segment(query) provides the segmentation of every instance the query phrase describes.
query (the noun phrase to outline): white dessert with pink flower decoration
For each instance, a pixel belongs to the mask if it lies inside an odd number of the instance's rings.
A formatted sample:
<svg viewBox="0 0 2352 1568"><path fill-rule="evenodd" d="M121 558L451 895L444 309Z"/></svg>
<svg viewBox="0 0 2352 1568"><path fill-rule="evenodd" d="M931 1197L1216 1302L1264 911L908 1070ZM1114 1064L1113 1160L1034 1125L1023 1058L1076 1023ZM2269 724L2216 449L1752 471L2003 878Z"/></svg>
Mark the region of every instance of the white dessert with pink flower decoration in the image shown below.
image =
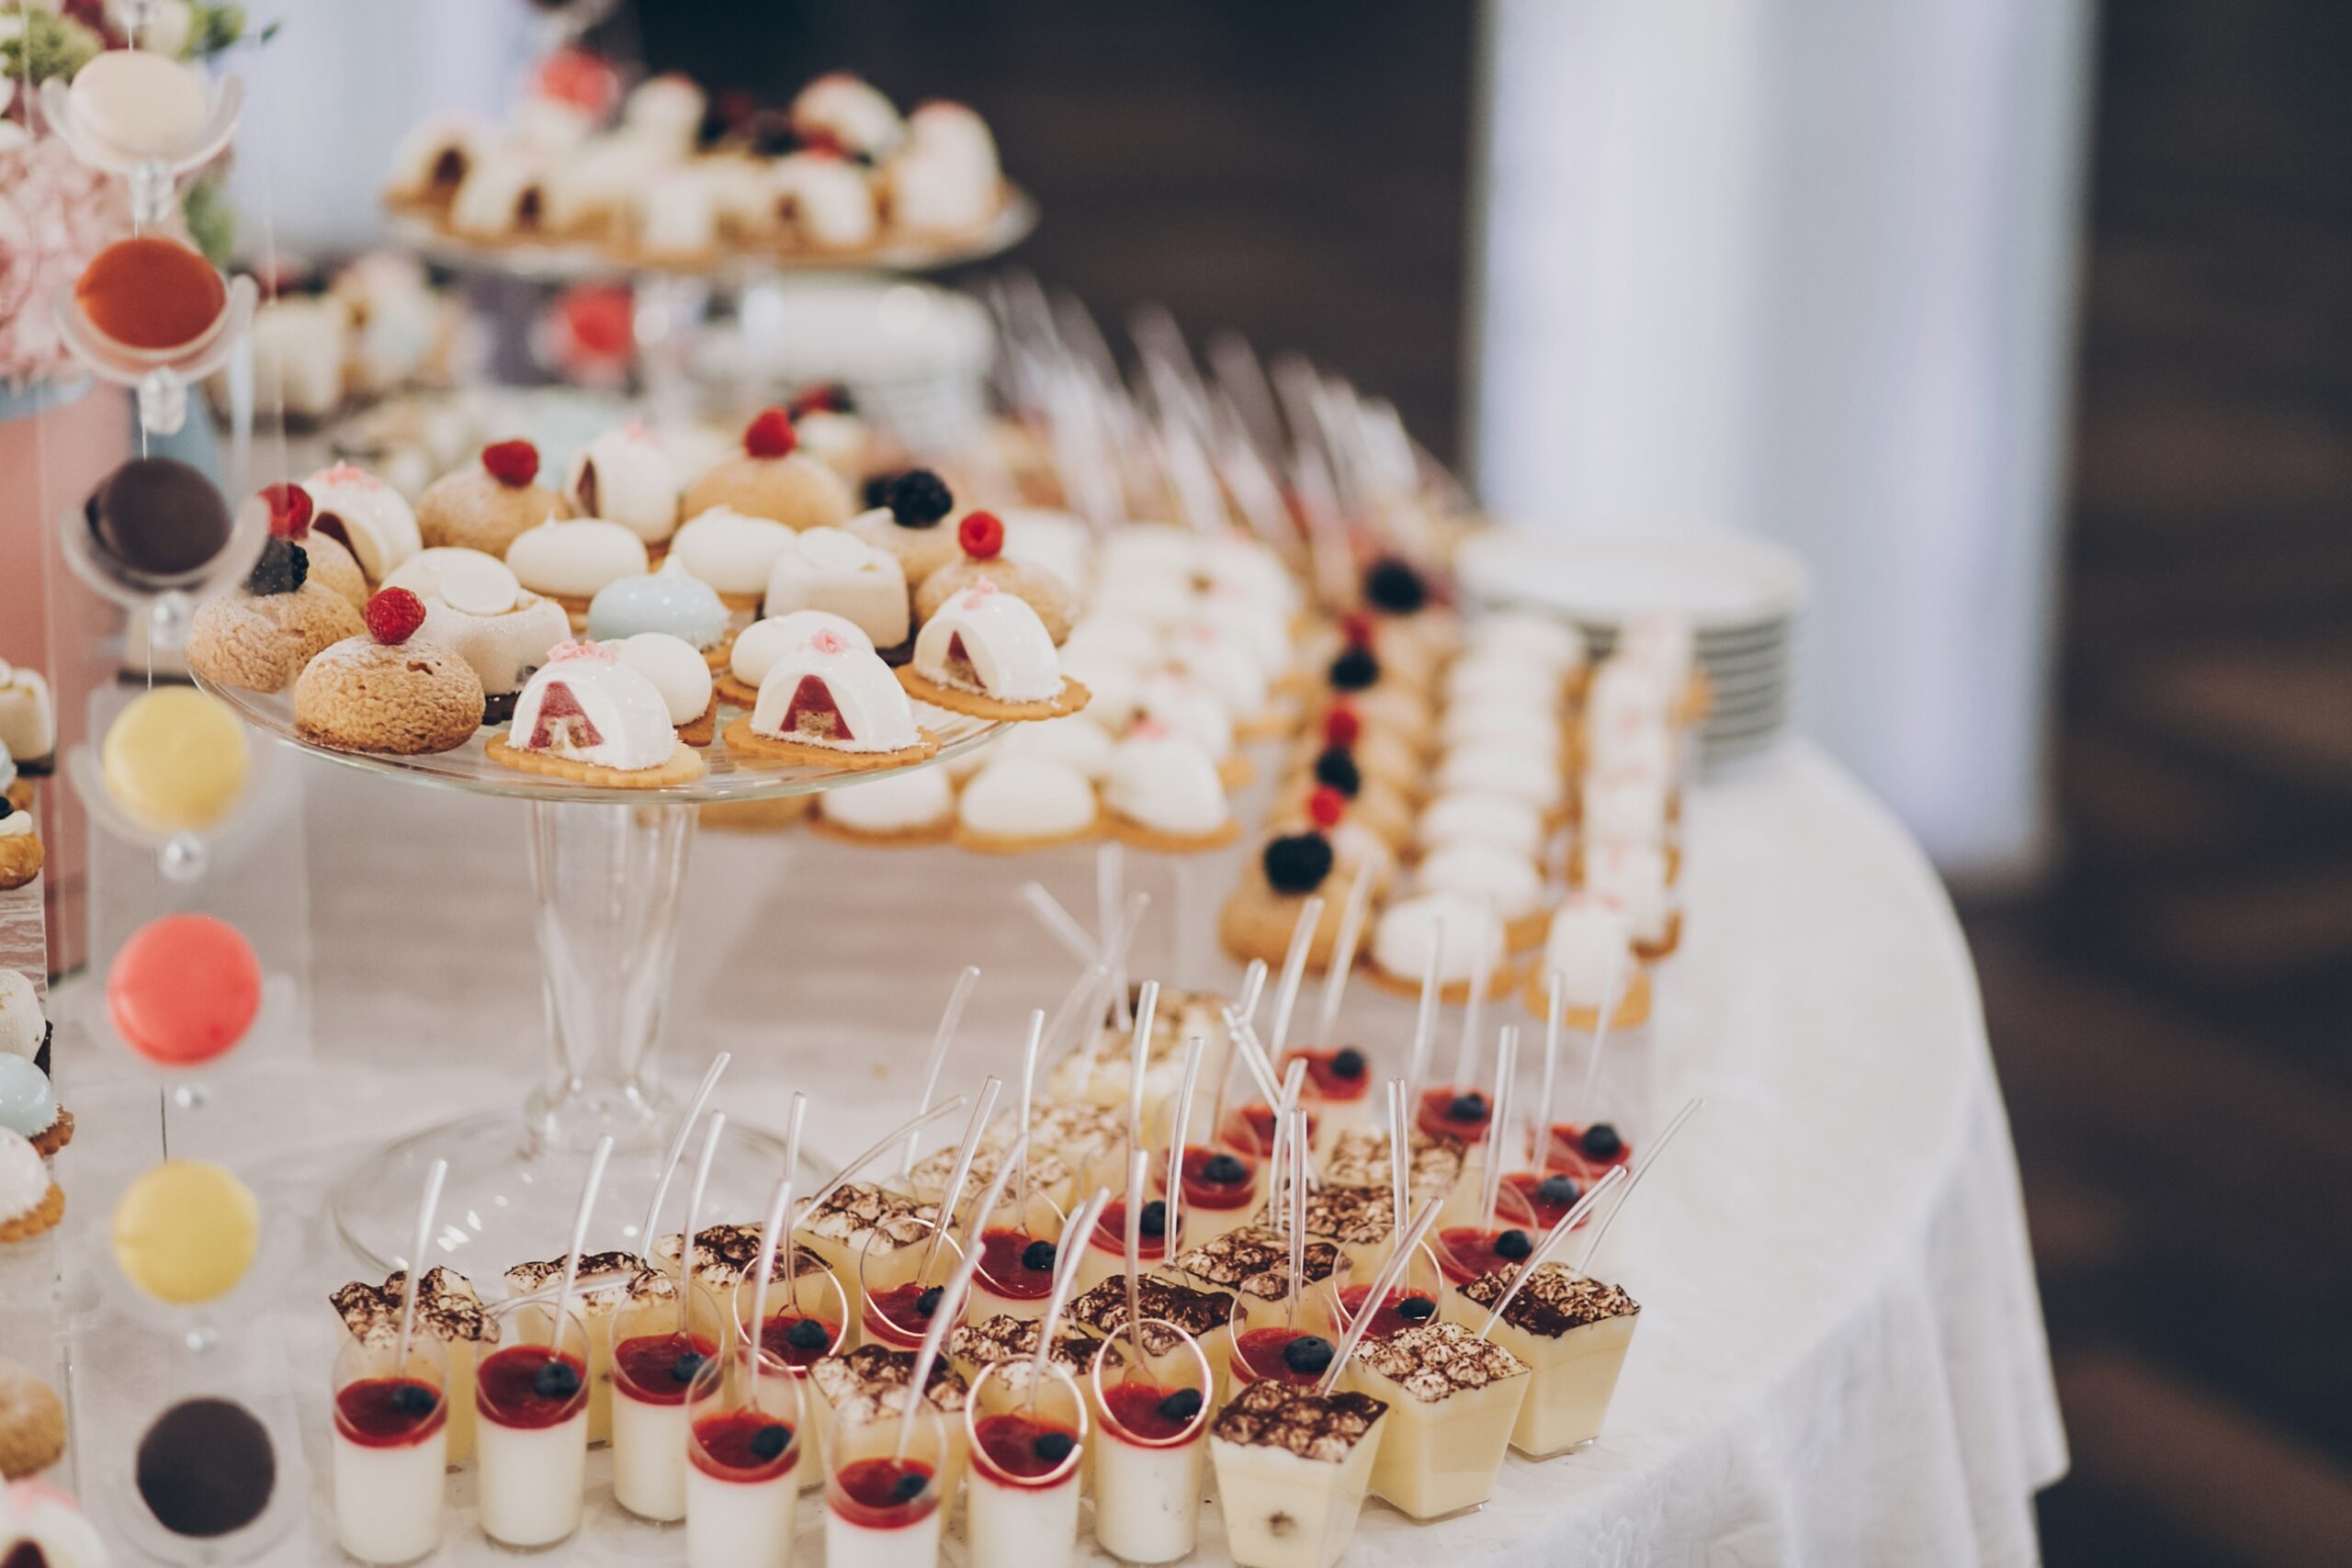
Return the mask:
<svg viewBox="0 0 2352 1568"><path fill-rule="evenodd" d="M1138 720L1114 749L1103 785L1104 801L1122 837L1140 847L1177 850L1215 845L1230 840L1238 829L1216 764L1205 750L1156 718Z"/></svg>
<svg viewBox="0 0 2352 1568"><path fill-rule="evenodd" d="M513 750L626 773L655 769L670 761L679 744L662 694L644 673L625 661L612 645L568 641L550 649L548 663L526 683L517 699L506 745Z"/></svg>
<svg viewBox="0 0 2352 1568"><path fill-rule="evenodd" d="M756 743L777 743L845 756L892 757L926 753L935 746L916 725L909 696L872 649L827 626L820 626L808 637L783 649L768 666L760 683L758 700L750 717L729 726L729 744L738 744L739 734Z"/></svg>
<svg viewBox="0 0 2352 1568"><path fill-rule="evenodd" d="M936 686L1014 705L1048 704L1062 696L1064 682L1056 649L1042 619L1026 602L984 579L947 600L917 634L912 666L917 673Z"/></svg>

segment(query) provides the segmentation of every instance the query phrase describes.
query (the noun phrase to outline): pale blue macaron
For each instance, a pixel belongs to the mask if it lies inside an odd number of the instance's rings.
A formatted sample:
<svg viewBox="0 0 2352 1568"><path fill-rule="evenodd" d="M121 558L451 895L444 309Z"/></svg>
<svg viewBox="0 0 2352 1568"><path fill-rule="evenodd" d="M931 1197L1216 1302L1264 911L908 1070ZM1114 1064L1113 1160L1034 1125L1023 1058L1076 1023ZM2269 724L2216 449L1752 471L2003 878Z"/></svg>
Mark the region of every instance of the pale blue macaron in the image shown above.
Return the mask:
<svg viewBox="0 0 2352 1568"><path fill-rule="evenodd" d="M57 1120L57 1105L51 1081L31 1060L12 1055L0 1054L0 1125L30 1140L50 1129Z"/></svg>
<svg viewBox="0 0 2352 1568"><path fill-rule="evenodd" d="M590 603L586 636L596 641L616 640L648 632L660 632L677 637L703 651L719 645L729 624L729 613L714 588L696 579L673 570L616 580L598 591Z"/></svg>

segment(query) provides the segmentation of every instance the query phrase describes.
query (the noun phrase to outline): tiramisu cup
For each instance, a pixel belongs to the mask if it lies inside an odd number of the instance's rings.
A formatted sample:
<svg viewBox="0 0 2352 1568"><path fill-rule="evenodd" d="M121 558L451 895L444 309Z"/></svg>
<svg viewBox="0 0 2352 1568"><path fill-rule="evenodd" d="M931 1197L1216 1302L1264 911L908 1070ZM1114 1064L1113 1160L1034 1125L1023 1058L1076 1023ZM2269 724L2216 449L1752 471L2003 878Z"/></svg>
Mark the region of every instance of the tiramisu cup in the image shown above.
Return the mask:
<svg viewBox="0 0 2352 1568"><path fill-rule="evenodd" d="M1088 1237L1077 1277L1078 1290L1088 1293L1105 1282L1116 1280L1125 1271L1127 1204L1124 1200L1114 1200L1107 1205ZM1168 1210L1165 1201L1154 1198L1144 1205L1140 1218L1139 1263L1144 1269L1157 1269L1172 1252L1166 1231ZM1179 1206L1177 1246L1181 1247L1182 1232L1192 1214L1188 1207ZM1124 1171L1127 1156L1123 1149L1102 1167L1107 1175L1114 1165ZM1105 1179L1100 1183L1120 1192L1126 1185L1122 1174L1114 1181Z"/></svg>
<svg viewBox="0 0 2352 1568"><path fill-rule="evenodd" d="M772 1276L765 1301L766 1321L754 1329L752 1320L757 1306L756 1280L749 1277L739 1280L732 1297L733 1339L738 1346L756 1340L789 1374L805 1384L811 1368L820 1359L842 1353L850 1342L853 1327L837 1281L829 1270L812 1262L795 1268L788 1290L783 1279L780 1258L777 1273ZM811 1413L820 1401L804 1387L798 1445L805 1456L796 1472L797 1488L805 1490L821 1483L820 1430Z"/></svg>
<svg viewBox="0 0 2352 1568"><path fill-rule="evenodd" d="M1355 1392L1317 1394L1310 1388L1277 1382L1258 1382L1240 1389L1214 1420L1209 1438L1230 1554L1242 1568L1331 1568L1350 1543L1375 1465L1386 1408L1380 1400Z"/></svg>
<svg viewBox="0 0 2352 1568"><path fill-rule="evenodd" d="M615 1316L625 1306L639 1301L673 1301L678 1290L673 1276L647 1267L633 1252L610 1251L582 1255L571 1306L583 1322L587 1339L588 1442L605 1442L611 1431L613 1346L612 1330ZM539 1294L548 1299L516 1308L513 1315L530 1321L545 1343L553 1294L564 1273L563 1258L512 1266L505 1276L511 1296Z"/></svg>
<svg viewBox="0 0 2352 1568"><path fill-rule="evenodd" d="M1133 1337L1102 1343L1088 1374L1091 1406L1096 1424L1092 1457L1096 1540L1104 1551L1125 1562L1150 1564L1174 1562L1190 1554L1194 1546L1208 1447L1206 1440L1217 1375L1196 1340L1172 1324L1148 1319L1141 1325L1146 1343L1143 1362L1135 1363Z"/></svg>
<svg viewBox="0 0 2352 1568"><path fill-rule="evenodd" d="M896 1409L868 1408L837 1410L830 1424L827 1446L825 1559L828 1568L936 1568L946 1511L954 1495L955 1477L947 1472L949 1438L945 1423L919 1419L908 1429ZM899 1450L901 1432L910 1434L903 1452ZM954 1427L960 1439L960 1416Z"/></svg>
<svg viewBox="0 0 2352 1568"><path fill-rule="evenodd" d="M807 1403L808 1422L824 1449L828 1475L836 1470L831 1447L837 1431L870 1425L885 1417L894 1432L905 1407L917 1352L870 1345L817 1360L809 1369L807 1391L817 1396ZM953 1499L967 1466L962 1416L968 1386L943 1355L933 1364L918 1428L935 1428L941 1437L940 1479L944 1497Z"/></svg>
<svg viewBox="0 0 2352 1568"><path fill-rule="evenodd" d="M1227 1385L1231 1340L1227 1331L1235 1311L1236 1297L1225 1291L1205 1291L1167 1280L1147 1276L1138 1280L1138 1313L1147 1325L1159 1321L1192 1337L1208 1360L1213 1373L1212 1387L1220 1398ZM1084 1325L1107 1339L1125 1338L1128 1303L1125 1279L1113 1279L1074 1296L1067 1310L1069 1322ZM1155 1357L1171 1346L1153 1341L1147 1331L1146 1349Z"/></svg>
<svg viewBox="0 0 2352 1568"><path fill-rule="evenodd" d="M752 1348L749 1344L710 1359L699 1370L687 1395L685 1458L685 1568L786 1568L791 1560L800 1471L813 1463L798 1441L803 1426L801 1381L773 1357L763 1359L758 1378L751 1376Z"/></svg>
<svg viewBox="0 0 2352 1568"><path fill-rule="evenodd" d="M970 1383L989 1368L1004 1362L1034 1360L1040 1320L1001 1314L975 1321L967 1312L967 1320L952 1330L944 1347L956 1371ZM1049 1361L1081 1379L1089 1372L1102 1341L1099 1336L1064 1322L1057 1325Z"/></svg>
<svg viewBox="0 0 2352 1568"><path fill-rule="evenodd" d="M1178 1255L1168 1269L1174 1279L1202 1290L1231 1292L1250 1329L1283 1325L1289 1291L1288 1242L1280 1233L1262 1224L1245 1224ZM1310 1299L1320 1303L1325 1294L1346 1276L1346 1268L1337 1248L1327 1242L1308 1241L1303 1249L1304 1284ZM1311 1314L1316 1322L1328 1323L1327 1309L1319 1304Z"/></svg>
<svg viewBox="0 0 2352 1568"><path fill-rule="evenodd" d="M993 1362L973 1385L964 1416L971 1461L966 1532L970 1568L1067 1568L1076 1552L1083 1462L1089 1440L1088 1409L1078 1382L1069 1370L1049 1360L1041 1379L1030 1359Z"/></svg>
<svg viewBox="0 0 2352 1568"><path fill-rule="evenodd" d="M1484 1272L1510 1270L1531 1255L1541 1236L1530 1201L1510 1186L1498 1187L1495 1210L1490 1215L1477 1213L1483 1195L1478 1183L1464 1181L1448 1200L1430 1245L1450 1286L1457 1289Z"/></svg>
<svg viewBox="0 0 2352 1568"><path fill-rule="evenodd" d="M435 1266L424 1272L414 1321L414 1335L438 1340L446 1354L447 1461L453 1466L473 1458L475 1426L474 1375L479 1350L496 1338L494 1328L469 1280L447 1267ZM338 1289L330 1299L353 1339L375 1350L396 1349L407 1273L396 1270L380 1288L356 1280Z"/></svg>
<svg viewBox="0 0 2352 1568"><path fill-rule="evenodd" d="M1340 1131L1335 1137L1324 1162L1323 1179L1329 1185L1385 1189L1391 1179L1389 1135L1374 1127ZM1408 1135L1408 1187L1415 1204L1456 1187L1465 1168L1466 1146L1451 1136L1430 1134L1415 1128Z"/></svg>
<svg viewBox="0 0 2352 1568"><path fill-rule="evenodd" d="M1066 1212L1075 1180L1072 1168L1058 1156L1041 1148L1033 1135L1026 1178L1033 1196L1042 1195L1058 1213ZM926 1156L909 1170L903 1186L920 1202L935 1205L942 1201L961 1151L952 1143ZM974 1153L952 1225L967 1224L973 1201L996 1178L1002 1152L1001 1145L984 1140ZM1009 1202L990 1227L1013 1222ZM1052 1228L1033 1233L1052 1237L1059 1233L1058 1220Z"/></svg>
<svg viewBox="0 0 2352 1568"><path fill-rule="evenodd" d="M1357 1279L1367 1281L1393 1247L1396 1219L1394 1197L1389 1183L1356 1187L1328 1180L1307 1194L1304 1210L1305 1232L1311 1243L1326 1243L1337 1247Z"/></svg>
<svg viewBox="0 0 2352 1568"><path fill-rule="evenodd" d="M634 1303L614 1317L611 1427L614 1496L620 1506L637 1517L662 1523L683 1518L686 1510L688 1393L699 1373L719 1354L724 1333L723 1317L707 1292L695 1287L680 1300Z"/></svg>
<svg viewBox="0 0 2352 1568"><path fill-rule="evenodd" d="M761 1228L755 1224L731 1223L701 1227L696 1237L692 1270L694 1284L709 1298L721 1321L722 1351L731 1351L737 1342L741 1322L749 1319L751 1292L744 1291L741 1314L733 1311L738 1287L755 1274L761 1246ZM781 1282L786 1275L815 1276L831 1285L831 1273L824 1261L805 1247L799 1247L790 1268L780 1251L774 1262L770 1281ZM659 1236L655 1246L655 1258L675 1274L683 1248L683 1237L675 1232ZM772 1319L789 1306L782 1292L772 1292L768 1308ZM829 1336L843 1323L837 1310L827 1321ZM827 1300L839 1301L836 1287Z"/></svg>
<svg viewBox="0 0 2352 1568"><path fill-rule="evenodd" d="M1531 1388L1530 1367L1504 1348L1455 1323L1429 1320L1379 1338L1363 1338L1345 1374L1357 1390L1388 1404L1372 1482L1373 1493L1416 1519L1430 1519L1481 1505L1490 1497L1523 1400Z"/></svg>
<svg viewBox="0 0 2352 1568"><path fill-rule="evenodd" d="M861 1309L858 1320L862 1342L910 1350L920 1346L941 1303L944 1286L962 1262L963 1249L950 1235L931 1235L937 1227L926 1224L924 1239L905 1247L868 1247L859 1258Z"/></svg>
<svg viewBox="0 0 2352 1568"><path fill-rule="evenodd" d="M873 1274L886 1288L910 1280L936 1219L936 1207L867 1182L853 1181L842 1184L797 1223L795 1238L823 1259L840 1283L855 1320L863 1309L860 1263L869 1250L878 1258Z"/></svg>
<svg viewBox="0 0 2352 1568"><path fill-rule="evenodd" d="M578 1529L582 1511L589 1423L589 1334L577 1312L567 1310L557 1337L551 1306L510 1312L503 1319L499 1347L481 1359L476 1382L479 1520L485 1534L500 1545L525 1550L549 1546L566 1540Z"/></svg>
<svg viewBox="0 0 2352 1568"><path fill-rule="evenodd" d="M436 1549L442 1535L449 1421L447 1393L447 1355L437 1337L413 1335L405 1365L397 1365L398 1347L379 1348L360 1339L347 1339L338 1353L334 1374L334 1499L336 1540L347 1554L368 1564L401 1564L420 1559Z"/></svg>
<svg viewBox="0 0 2352 1568"><path fill-rule="evenodd" d="M1247 1299L1237 1296L1225 1335L1229 1342L1228 1371L1236 1391L1256 1382L1273 1381L1307 1388L1320 1382L1331 1364L1335 1348L1332 1303L1329 1292L1316 1291L1301 1298L1295 1319L1289 1315L1282 1300L1274 1301L1270 1321L1254 1321Z"/></svg>
<svg viewBox="0 0 2352 1568"><path fill-rule="evenodd" d="M1542 1265L1511 1302L1489 1338L1532 1369L1532 1384L1512 1426L1511 1445L1532 1457L1546 1457L1574 1449L1599 1437L1641 1309L1622 1287L1586 1277L1559 1263ZM1448 1294L1443 1315L1476 1332L1511 1283L1512 1271L1483 1273Z"/></svg>

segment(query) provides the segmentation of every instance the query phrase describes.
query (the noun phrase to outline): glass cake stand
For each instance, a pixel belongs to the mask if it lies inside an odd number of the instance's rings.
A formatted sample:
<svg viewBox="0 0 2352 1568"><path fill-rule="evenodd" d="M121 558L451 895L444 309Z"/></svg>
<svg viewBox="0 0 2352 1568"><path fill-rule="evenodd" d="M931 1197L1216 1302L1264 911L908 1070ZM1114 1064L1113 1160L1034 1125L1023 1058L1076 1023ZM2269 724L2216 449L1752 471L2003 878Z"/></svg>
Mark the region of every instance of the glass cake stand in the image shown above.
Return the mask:
<svg viewBox="0 0 2352 1568"><path fill-rule="evenodd" d="M294 732L290 695L207 686L257 730L326 761L395 779L519 800L526 807L548 1040L542 1078L522 1106L481 1111L439 1123L365 1154L332 1188L332 1213L345 1239L379 1268L394 1268L413 1240L415 1199L433 1159L449 1161L434 1258L473 1273L561 1253L589 1156L605 1134L616 1138L593 1244L633 1248L682 1105L662 1089L656 1052L673 964L681 893L699 807L805 795L908 770L853 771L730 757L722 735L703 750L705 775L688 784L653 789L610 789L520 773L492 761L483 750L489 728L458 750L414 758L341 752L315 746ZM707 1214L762 1213L784 1156L782 1139L730 1120L729 1134L711 1178ZM927 766L985 745L1007 727L916 704L917 721L942 742ZM673 1216L684 1207L684 1179L667 1205Z"/></svg>

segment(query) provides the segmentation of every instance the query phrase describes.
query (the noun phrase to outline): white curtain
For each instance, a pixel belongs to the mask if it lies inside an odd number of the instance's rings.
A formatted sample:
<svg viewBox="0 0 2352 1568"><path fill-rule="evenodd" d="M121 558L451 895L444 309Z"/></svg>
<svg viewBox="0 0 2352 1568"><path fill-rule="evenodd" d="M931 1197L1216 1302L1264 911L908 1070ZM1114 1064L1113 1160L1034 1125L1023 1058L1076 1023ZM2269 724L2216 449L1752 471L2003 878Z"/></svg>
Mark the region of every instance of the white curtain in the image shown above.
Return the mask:
<svg viewBox="0 0 2352 1568"><path fill-rule="evenodd" d="M2091 20L2086 0L1487 0L1470 439L1481 492L1498 513L1532 527L1602 534L1732 527L1780 537L1804 555L1815 579L1802 675L1810 728L1894 805L1948 869L1987 875L2031 869L2047 829L2043 772Z"/></svg>

